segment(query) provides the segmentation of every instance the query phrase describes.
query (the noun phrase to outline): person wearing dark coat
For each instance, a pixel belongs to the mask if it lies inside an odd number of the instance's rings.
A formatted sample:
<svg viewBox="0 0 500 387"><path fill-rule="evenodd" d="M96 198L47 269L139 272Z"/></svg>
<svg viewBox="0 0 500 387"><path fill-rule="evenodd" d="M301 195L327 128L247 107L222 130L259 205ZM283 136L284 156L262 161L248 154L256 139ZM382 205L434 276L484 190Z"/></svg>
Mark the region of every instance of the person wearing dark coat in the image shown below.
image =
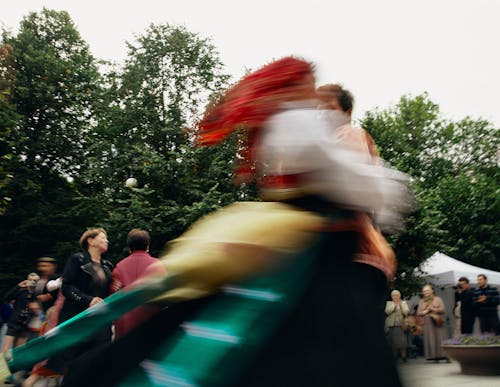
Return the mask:
<svg viewBox="0 0 500 387"><path fill-rule="evenodd" d="M113 265L100 257L108 250L108 241L106 231L100 227L84 231L80 239L80 245L84 251L71 255L64 268L61 290L62 294L65 298L64 304L61 309L58 322L59 324L87 309L101 302L109 293ZM111 326L109 326L85 341L69 348L49 359L46 368L61 374L78 364L77 358L84 353L111 340Z"/></svg>
<svg viewBox="0 0 500 387"><path fill-rule="evenodd" d="M32 312L30 308L30 303L36 301L35 292L36 283L40 277L35 273L30 273L26 279L8 291L5 296L5 302L10 303L8 302L14 301L14 306L11 315L7 324L7 330L2 347L2 353L14 347L24 344L31 336L28 324L32 316Z"/></svg>
<svg viewBox="0 0 500 387"><path fill-rule="evenodd" d="M500 324L498 316L498 306L500 303L500 297L497 289L488 285L486 275L480 273L477 277L478 288L474 290L473 298L473 302L476 306L480 324L481 333L493 333L500 336Z"/></svg>
<svg viewBox="0 0 500 387"><path fill-rule="evenodd" d="M458 282L460 292L458 294L458 301L460 301L460 306L461 334L472 334L475 320L476 316L476 307L473 302L473 297L475 290L474 288L470 286L469 279L466 277L461 277Z"/></svg>

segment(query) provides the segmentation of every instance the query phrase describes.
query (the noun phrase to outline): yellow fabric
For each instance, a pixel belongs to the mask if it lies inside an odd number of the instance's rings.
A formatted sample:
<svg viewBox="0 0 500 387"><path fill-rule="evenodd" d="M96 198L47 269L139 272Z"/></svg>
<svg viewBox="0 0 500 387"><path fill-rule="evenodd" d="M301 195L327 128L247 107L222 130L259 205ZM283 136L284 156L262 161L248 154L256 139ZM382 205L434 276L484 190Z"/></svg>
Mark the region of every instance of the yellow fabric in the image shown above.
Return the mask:
<svg viewBox="0 0 500 387"><path fill-rule="evenodd" d="M325 226L326 220L317 214L300 210L286 204L273 202L239 202L230 205L199 220L183 235L170 243L168 251L160 259L169 274L178 276L181 286L166 293L154 301L187 299L201 297L211 293L223 284L238 281L269 269L278 264L289 253L293 253L305 248L313 239L316 233Z"/></svg>
<svg viewBox="0 0 500 387"><path fill-rule="evenodd" d="M8 367L4 354L0 354L0 380L2 380L2 381L8 378L11 374L11 373Z"/></svg>

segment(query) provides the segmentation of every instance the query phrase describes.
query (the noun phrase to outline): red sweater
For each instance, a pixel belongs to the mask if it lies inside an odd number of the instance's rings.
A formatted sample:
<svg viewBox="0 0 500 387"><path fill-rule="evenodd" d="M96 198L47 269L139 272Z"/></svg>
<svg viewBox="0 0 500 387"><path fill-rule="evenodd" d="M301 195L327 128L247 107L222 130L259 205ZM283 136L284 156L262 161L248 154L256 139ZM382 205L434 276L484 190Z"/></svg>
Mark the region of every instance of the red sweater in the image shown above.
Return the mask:
<svg viewBox="0 0 500 387"><path fill-rule="evenodd" d="M112 293L127 287L143 276L147 268L159 259L151 257L146 251L136 250L130 255L119 262L116 266L112 273L112 280L111 291ZM142 305L132 310L115 321L115 338L122 336L133 328L149 318L159 310L158 307L150 305Z"/></svg>

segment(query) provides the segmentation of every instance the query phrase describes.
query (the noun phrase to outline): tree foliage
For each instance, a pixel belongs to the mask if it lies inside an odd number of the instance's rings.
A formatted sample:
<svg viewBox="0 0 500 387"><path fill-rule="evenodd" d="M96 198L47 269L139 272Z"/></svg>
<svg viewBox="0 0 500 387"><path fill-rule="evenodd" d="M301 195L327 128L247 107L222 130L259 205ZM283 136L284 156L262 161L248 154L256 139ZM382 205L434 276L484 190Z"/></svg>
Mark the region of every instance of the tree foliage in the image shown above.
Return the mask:
<svg viewBox="0 0 500 387"><path fill-rule="evenodd" d="M9 172L13 177L11 182L5 186L4 196L10 199L0 220L3 232L0 238L0 245L5 257L2 261L1 273L11 277L24 277L26 273L33 270L35 258L43 254L62 255L68 252L69 240L75 241L75 231L88 223L88 214L75 215L74 210L76 193L75 187L66 180L70 175L77 175L85 163L87 136L93 126L92 115L93 94L100 81L96 64L89 51L88 46L81 38L67 13L44 9L39 13L31 13L22 20L18 33L13 35L4 31L2 45L11 49L8 57L2 61L2 84L8 86L8 105L2 104L2 112L7 112L12 119L1 122L9 129L6 135L9 149Z"/></svg>
<svg viewBox="0 0 500 387"><path fill-rule="evenodd" d="M425 94L415 97L403 96L394 108L367 113L362 122L363 127L374 137L382 157L390 163L411 176L417 200L417 211L408 219L407 230L390 238L400 262L395 286L406 288L412 293L418 283L410 279L412 270L435 251L440 251L472 264L495 270L500 269L498 260L500 242L495 231L499 226L499 184L498 151L500 144L499 130L486 121L468 118L455 122L442 118L438 106Z"/></svg>
<svg viewBox="0 0 500 387"><path fill-rule="evenodd" d="M232 179L232 164L241 147L242 136L237 133L226 142L215 147L199 148L193 144L192 129L209 100L220 94L228 85L229 80L216 49L210 41L181 27L165 24L151 25L128 44L128 57L122 65L95 61L67 13L45 9L24 17L17 34L4 32L0 44L0 185L2 201L0 248L3 254L0 271L4 289L33 270L36 257L50 254L62 262L78 248L77 240L86 227L106 227L111 244L106 257L116 262L126 254L126 233L136 226L149 230L152 237L151 253L158 254L166 242L176 237L201 216L236 200L252 200L256 198L255 186L234 186ZM408 220L406 230L390 238L400 262L395 285L408 293L419 285L410 277L414 267L435 251L439 250L476 265L499 271L498 213L499 209L498 130L486 121L467 118L454 122L442 118L438 106L425 95L414 97L404 96L395 107L366 113L362 123L376 140L383 158L412 177L418 208ZM123 184L129 176L137 179L138 187L129 188Z"/></svg>

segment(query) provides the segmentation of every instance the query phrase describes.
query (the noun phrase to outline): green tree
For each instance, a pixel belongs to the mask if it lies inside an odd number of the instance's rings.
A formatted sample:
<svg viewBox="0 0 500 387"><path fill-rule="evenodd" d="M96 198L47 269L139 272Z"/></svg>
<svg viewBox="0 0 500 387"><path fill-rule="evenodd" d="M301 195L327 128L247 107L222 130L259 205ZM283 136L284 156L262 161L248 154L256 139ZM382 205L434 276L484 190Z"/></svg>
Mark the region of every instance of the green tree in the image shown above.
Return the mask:
<svg viewBox="0 0 500 387"><path fill-rule="evenodd" d="M384 159L412 177L412 184L416 193L417 210L408 220L406 230L390 238L400 262L396 284L402 287L416 284L412 284L411 275L413 269L436 250L449 254L464 261L498 271L499 266L494 257L498 256L500 242L495 231L499 226L499 184L498 151L500 144L499 130L486 121L468 118L455 122L442 118L438 106L424 94L416 97L403 96L395 107L380 111L368 112L361 124L374 138Z"/></svg>
<svg viewBox="0 0 500 387"><path fill-rule="evenodd" d="M14 176L5 188L4 195L11 198L0 221L3 232L0 238L0 247L5 255L0 272L23 278L27 272L33 270L35 258L43 254L50 254L63 261L70 247L74 250L77 238L92 216L91 208L85 213L79 210L75 188L67 179L71 176L76 176L85 168L88 139L95 123L92 118L94 96L99 80L96 63L67 13L44 9L38 13L31 13L22 19L18 34L3 32L2 45L12 47L9 58L8 80L9 84L8 105L15 115L15 124L9 124L8 140L10 145L9 173ZM5 102L0 109L5 112ZM2 69L6 68L3 60Z"/></svg>
<svg viewBox="0 0 500 387"><path fill-rule="evenodd" d="M237 135L233 140L214 148L197 148L193 142L192 129L212 94L218 93L226 84L228 77L222 73L223 66L216 50L210 41L177 26L151 24L143 34L138 35L135 42L128 44L129 55L122 69L109 65L100 97L95 134L89 148L89 169L76 182L84 200L97 200L107 213L102 223L113 237L109 257L116 260L122 256L126 233L133 227L142 227L150 230L152 237L152 252L157 253L165 242L177 236L199 217L238 198L252 197L251 189L235 187L232 183L231 171L238 144ZM125 181L131 175L139 181L138 187L131 189L123 186Z"/></svg>
<svg viewBox="0 0 500 387"><path fill-rule="evenodd" d="M19 117L12 102L12 98L14 74L14 59L12 46L6 44L0 47L0 214L3 212L10 199L6 192L6 186L12 178L11 170L12 150L13 144L11 136L17 125Z"/></svg>
<svg viewBox="0 0 500 387"><path fill-rule="evenodd" d="M44 9L39 13L31 13L21 21L19 33L15 36L4 35L4 41L13 47L15 59L15 93L11 96L17 111L22 117L19 136L16 143L16 154L23 157L25 165L34 170L49 169L61 174L75 175L85 160L86 137L91 128L93 111L92 106L93 97L99 78L95 61L90 52L88 46L80 36L67 12Z"/></svg>

